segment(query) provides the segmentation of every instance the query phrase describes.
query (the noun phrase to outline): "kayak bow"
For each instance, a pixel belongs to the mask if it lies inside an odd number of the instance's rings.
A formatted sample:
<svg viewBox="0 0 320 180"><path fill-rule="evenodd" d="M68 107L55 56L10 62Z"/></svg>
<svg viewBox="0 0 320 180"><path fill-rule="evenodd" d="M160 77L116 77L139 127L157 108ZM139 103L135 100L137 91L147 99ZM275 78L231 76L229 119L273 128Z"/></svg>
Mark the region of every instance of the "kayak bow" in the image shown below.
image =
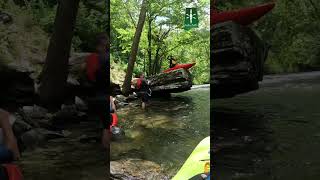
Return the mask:
<svg viewBox="0 0 320 180"><path fill-rule="evenodd" d="M258 6L245 8L236 10L227 11L223 12L219 12L213 11L211 18L211 24L216 24L228 21L233 21L239 24L244 25L248 25L259 19L274 8L275 7L275 3L267 3Z"/></svg>
<svg viewBox="0 0 320 180"><path fill-rule="evenodd" d="M184 68L182 69L188 69L195 65L197 63L190 63L188 64L178 64L173 67L168 69L164 71L165 73L175 70L180 69Z"/></svg>
<svg viewBox="0 0 320 180"><path fill-rule="evenodd" d="M172 180L185 180L190 179L196 176L198 176L202 174L206 174L208 175L210 171L210 136L208 136L199 143L188 158L182 167L176 175Z"/></svg>

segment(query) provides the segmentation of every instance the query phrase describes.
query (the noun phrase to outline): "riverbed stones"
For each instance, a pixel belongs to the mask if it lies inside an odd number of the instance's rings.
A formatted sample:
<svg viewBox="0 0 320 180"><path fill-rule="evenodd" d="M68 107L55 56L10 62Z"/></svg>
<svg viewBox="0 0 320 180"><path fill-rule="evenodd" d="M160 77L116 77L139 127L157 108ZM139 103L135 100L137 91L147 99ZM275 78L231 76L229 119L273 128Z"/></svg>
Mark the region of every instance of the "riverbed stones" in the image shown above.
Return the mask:
<svg viewBox="0 0 320 180"><path fill-rule="evenodd" d="M11 16L7 13L3 12L0 11L0 23L5 24L11 23L13 20Z"/></svg>
<svg viewBox="0 0 320 180"><path fill-rule="evenodd" d="M56 132L47 130L48 129L40 128L35 128L28 131L21 135L19 139L20 139L24 148L29 149L29 148L33 149L38 146L43 144L44 143L48 140L56 138L61 138L65 136L61 133Z"/></svg>
<svg viewBox="0 0 320 180"><path fill-rule="evenodd" d="M24 133L32 129L32 126L24 121L23 120L21 116L17 114L14 116L16 117L16 121L14 123L12 127L15 135L19 137Z"/></svg>
<svg viewBox="0 0 320 180"><path fill-rule="evenodd" d="M165 176L162 169L160 165L154 162L146 160L138 159L124 159L126 160L111 161L110 164L110 173L112 178L110 179L132 180L165 180L169 179L169 178Z"/></svg>

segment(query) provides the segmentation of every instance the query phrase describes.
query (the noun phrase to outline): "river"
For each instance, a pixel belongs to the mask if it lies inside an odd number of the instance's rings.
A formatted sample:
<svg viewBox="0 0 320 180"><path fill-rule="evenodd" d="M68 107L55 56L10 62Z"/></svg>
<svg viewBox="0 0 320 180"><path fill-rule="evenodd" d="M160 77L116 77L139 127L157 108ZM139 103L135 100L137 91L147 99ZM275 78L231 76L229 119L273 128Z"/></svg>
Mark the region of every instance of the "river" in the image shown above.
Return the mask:
<svg viewBox="0 0 320 180"><path fill-rule="evenodd" d="M228 99L219 99L211 101L211 107L213 119L214 153L213 159L215 176L217 180L241 179L252 180L284 180L288 179L293 180L314 180L320 178L320 76L320 72L312 72L310 73L303 73L286 75L266 76L260 85L260 89L255 91Z"/></svg>
<svg viewBox="0 0 320 180"><path fill-rule="evenodd" d="M24 151L20 162L19 163L22 169L25 180L86 180L90 179L99 180L106 180L106 154L101 145L99 123L93 119L93 120L82 122L73 125L67 128L69 135L65 138L51 140L35 149Z"/></svg>
<svg viewBox="0 0 320 180"><path fill-rule="evenodd" d="M210 123L209 88L207 84L206 86L196 86L191 90L183 93L173 94L171 98L157 99L152 99L149 107L144 111L139 107L130 106L119 109L119 124L125 132L124 137L111 143L111 160L139 159L156 163L161 167L161 171L166 177L170 177L174 176L196 146L201 140L209 135ZM102 148L99 135L100 131L97 121L93 119L75 124L66 128L70 134L65 138L51 140L43 145L32 150L28 150L22 153L22 159L19 163L22 169L26 180L86 180L90 179L99 180L106 180L106 167L105 154Z"/></svg>
<svg viewBox="0 0 320 180"><path fill-rule="evenodd" d="M210 109L209 102L210 92L208 86L196 86L191 90L183 93L173 94L171 98L167 99L152 99L150 105L145 111L138 107L129 107L118 110L120 125L124 130L126 135L125 139L111 142L111 159L116 160L133 158L134 159L140 159L154 162L160 165L163 172L169 177L174 176L188 157L198 143L204 138L209 136L210 128Z"/></svg>

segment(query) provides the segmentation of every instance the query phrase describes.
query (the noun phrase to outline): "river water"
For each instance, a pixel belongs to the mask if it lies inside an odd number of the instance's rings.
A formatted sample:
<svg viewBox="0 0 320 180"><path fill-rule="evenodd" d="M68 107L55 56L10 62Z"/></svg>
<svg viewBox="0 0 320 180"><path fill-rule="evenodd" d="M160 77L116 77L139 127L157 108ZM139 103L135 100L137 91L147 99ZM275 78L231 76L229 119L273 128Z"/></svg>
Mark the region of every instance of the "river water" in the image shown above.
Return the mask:
<svg viewBox="0 0 320 180"><path fill-rule="evenodd" d="M99 125L96 120L91 120L87 122L80 122L79 124L75 124L68 128L69 135L65 138L51 140L43 145L32 150L28 150L22 153L22 157L19 163L22 169L25 180L87 180L91 179L96 180L106 180L106 152L103 150L100 139L100 134L101 136Z"/></svg>
<svg viewBox="0 0 320 180"><path fill-rule="evenodd" d="M116 160L132 158L145 160L154 162L160 165L164 173L169 177L174 176L199 142L210 134L210 109L209 102L210 92L208 86L197 86L193 89L183 93L173 94L171 98L167 99L152 99L150 105L145 111L138 107L129 107L119 110L120 125L124 130L126 135L125 139L111 142L111 159Z"/></svg>
<svg viewBox="0 0 320 180"><path fill-rule="evenodd" d="M238 179L255 180L315 180L320 178L320 72L313 72L297 74L272 76L266 76L259 90L227 99L219 99L211 101L211 107L213 119L214 149L215 152L213 158L215 173L215 179L220 180Z"/></svg>
<svg viewBox="0 0 320 180"><path fill-rule="evenodd" d="M210 122L209 90L208 86L197 86L193 89L184 93L174 94L168 99L152 99L149 107L144 111L139 107L128 106L119 110L119 124L125 132L125 137L111 143L111 159L115 160L138 159L150 161L160 165L163 174L168 177L174 176L188 157L198 143L204 138L209 136ZM51 140L42 146L35 149L26 151L22 153L22 159L19 163L23 171L25 180L106 180L106 154L101 147L99 126L95 119L74 124L67 128L69 135L65 138Z"/></svg>

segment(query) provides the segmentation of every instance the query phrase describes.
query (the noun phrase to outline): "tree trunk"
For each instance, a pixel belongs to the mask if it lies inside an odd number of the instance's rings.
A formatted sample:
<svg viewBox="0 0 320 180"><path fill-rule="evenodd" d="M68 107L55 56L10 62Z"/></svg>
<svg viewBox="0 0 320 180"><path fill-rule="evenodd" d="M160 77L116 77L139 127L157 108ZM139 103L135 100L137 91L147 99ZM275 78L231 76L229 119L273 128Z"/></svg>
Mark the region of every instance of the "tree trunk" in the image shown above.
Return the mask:
<svg viewBox="0 0 320 180"><path fill-rule="evenodd" d="M126 76L122 87L123 89L123 93L126 95L128 95L130 91L131 85L132 75L134 66L136 59L138 48L145 20L146 16L147 6L147 0L143 0L142 5L140 12L139 19L137 27L133 41L131 49L131 53L129 59Z"/></svg>
<svg viewBox="0 0 320 180"><path fill-rule="evenodd" d="M41 83L39 91L40 93L40 99L43 104L52 106L61 104L65 96L68 73L68 63L69 55L71 47L71 43L73 35L74 26L76 21L77 12L79 4L79 0L60 0L58 6L54 24L54 28L53 32L48 49L46 60L43 70L41 74Z"/></svg>
<svg viewBox="0 0 320 180"><path fill-rule="evenodd" d="M158 72L159 64L159 54L161 47L161 43L158 43L158 44L157 48L154 62L153 67L152 75L156 74Z"/></svg>
<svg viewBox="0 0 320 180"><path fill-rule="evenodd" d="M152 53L151 44L152 28L152 22L151 15L149 15L148 24L148 60L149 64L148 75L151 75L152 73L152 69L151 71L152 65L151 67L152 63Z"/></svg>

